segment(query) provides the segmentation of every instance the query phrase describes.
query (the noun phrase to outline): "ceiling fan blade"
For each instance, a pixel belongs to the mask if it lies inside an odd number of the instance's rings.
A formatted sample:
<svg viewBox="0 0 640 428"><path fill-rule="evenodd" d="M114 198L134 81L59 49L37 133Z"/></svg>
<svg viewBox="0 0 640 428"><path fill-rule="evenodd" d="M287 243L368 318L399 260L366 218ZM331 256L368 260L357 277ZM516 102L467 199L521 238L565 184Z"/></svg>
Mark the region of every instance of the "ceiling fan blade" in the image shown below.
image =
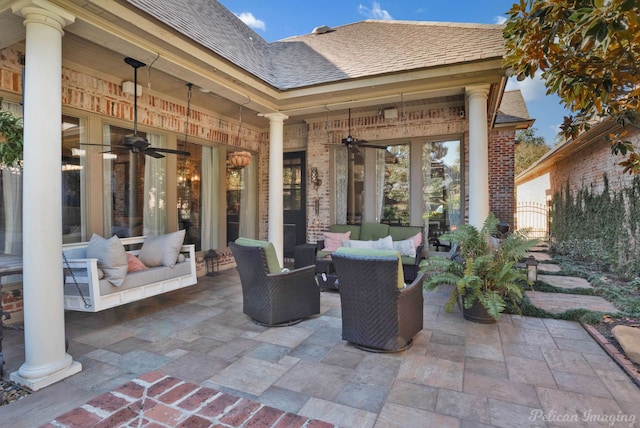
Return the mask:
<svg viewBox="0 0 640 428"><path fill-rule="evenodd" d="M79 143L80 146L96 146L107 147L111 147L111 145L102 144L84 143Z"/></svg>
<svg viewBox="0 0 640 428"><path fill-rule="evenodd" d="M146 149L140 153L144 153L144 154L157 159L162 158L166 157L165 156L157 152L153 149Z"/></svg>
<svg viewBox="0 0 640 428"><path fill-rule="evenodd" d="M148 150L152 150L158 152L166 153L175 154L186 156L190 156L190 152L185 151L181 150L176 150L172 149L160 148L150 147L146 149Z"/></svg>
<svg viewBox="0 0 640 428"><path fill-rule="evenodd" d="M382 146L367 144L362 144L358 143L357 145L360 147L362 147L378 149L386 150L387 148L386 146Z"/></svg>

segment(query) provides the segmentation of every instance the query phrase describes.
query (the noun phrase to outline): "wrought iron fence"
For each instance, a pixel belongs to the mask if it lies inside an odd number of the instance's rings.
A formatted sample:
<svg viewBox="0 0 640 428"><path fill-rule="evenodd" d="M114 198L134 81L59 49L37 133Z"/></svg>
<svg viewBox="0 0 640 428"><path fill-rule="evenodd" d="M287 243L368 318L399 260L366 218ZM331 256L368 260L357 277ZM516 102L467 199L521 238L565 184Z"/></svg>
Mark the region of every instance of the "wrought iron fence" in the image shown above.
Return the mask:
<svg viewBox="0 0 640 428"><path fill-rule="evenodd" d="M549 234L549 208L546 203L530 202L518 202L516 209L516 222L518 228L529 228L531 232L529 236L536 238L547 238Z"/></svg>

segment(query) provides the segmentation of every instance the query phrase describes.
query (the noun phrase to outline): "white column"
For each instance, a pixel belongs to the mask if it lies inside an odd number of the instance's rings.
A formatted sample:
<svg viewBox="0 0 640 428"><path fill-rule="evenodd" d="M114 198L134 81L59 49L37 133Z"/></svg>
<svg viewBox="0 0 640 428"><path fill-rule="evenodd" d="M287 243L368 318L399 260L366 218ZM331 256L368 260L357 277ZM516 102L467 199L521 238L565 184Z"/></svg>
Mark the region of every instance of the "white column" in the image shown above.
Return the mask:
<svg viewBox="0 0 640 428"><path fill-rule="evenodd" d="M62 28L76 20L74 16L47 1L34 0L18 2L13 6L13 12L23 17L26 28L26 64L23 94L24 108L23 233L23 278L25 345L25 361L18 371L11 374L11 379L35 391L81 371L81 365L65 352L65 335L63 293L62 249L61 146L61 118Z"/></svg>
<svg viewBox="0 0 640 428"><path fill-rule="evenodd" d="M466 93L468 101L469 135L469 224L481 228L489 212L489 174L487 108L487 98L489 90L489 86L466 87Z"/></svg>
<svg viewBox="0 0 640 428"><path fill-rule="evenodd" d="M284 221L283 198L283 157L284 121L289 117L280 113L270 113L261 115L270 120L269 149L269 194L268 217L268 239L275 247L278 258L282 267L284 259Z"/></svg>

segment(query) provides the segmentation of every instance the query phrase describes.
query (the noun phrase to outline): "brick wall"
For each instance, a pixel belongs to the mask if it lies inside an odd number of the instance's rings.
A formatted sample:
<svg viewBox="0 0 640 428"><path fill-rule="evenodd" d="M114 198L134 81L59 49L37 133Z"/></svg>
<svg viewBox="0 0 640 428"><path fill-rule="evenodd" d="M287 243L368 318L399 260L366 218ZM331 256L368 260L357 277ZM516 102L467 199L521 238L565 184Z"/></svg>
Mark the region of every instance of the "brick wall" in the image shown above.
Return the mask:
<svg viewBox="0 0 640 428"><path fill-rule="evenodd" d="M515 212L515 184L514 180L515 144L515 130L493 130L489 136L489 197L490 211L494 213L500 220L509 224L514 228L515 222L514 216Z"/></svg>
<svg viewBox="0 0 640 428"><path fill-rule="evenodd" d="M581 188L590 186L599 194L603 189L603 176L607 175L609 182L609 186L612 191L617 191L629 185L634 176L627 174L623 174L623 168L619 164L625 157L612 155L609 142L604 137L600 137L591 144L565 158L554 163L549 170L550 175L551 195L557 192L564 192L568 182L570 191L573 195ZM627 139L633 142L636 150L640 150L640 130L630 126L627 129Z"/></svg>

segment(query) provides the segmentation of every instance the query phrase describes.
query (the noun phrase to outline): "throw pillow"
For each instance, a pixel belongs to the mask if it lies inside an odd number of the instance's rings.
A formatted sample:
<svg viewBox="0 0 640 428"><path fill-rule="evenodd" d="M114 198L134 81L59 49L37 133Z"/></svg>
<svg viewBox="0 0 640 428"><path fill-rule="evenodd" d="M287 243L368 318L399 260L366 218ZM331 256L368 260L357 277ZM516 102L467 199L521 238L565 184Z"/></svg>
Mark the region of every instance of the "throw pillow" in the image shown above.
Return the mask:
<svg viewBox="0 0 640 428"><path fill-rule="evenodd" d="M134 255L129 253L128 253L127 254L128 268L128 272L134 272L144 270L148 268Z"/></svg>
<svg viewBox="0 0 640 428"><path fill-rule="evenodd" d="M368 249L373 249L374 247L374 241L368 240L344 240L342 246L347 248Z"/></svg>
<svg viewBox="0 0 640 428"><path fill-rule="evenodd" d="M98 266L104 273L105 278L114 286L119 286L123 284L127 273L128 267L126 252L119 238L116 236L106 239L96 234L93 234L88 244L85 257L98 259Z"/></svg>
<svg viewBox="0 0 640 428"><path fill-rule="evenodd" d="M379 239L373 243L373 247L374 249L387 250L393 250L394 248L392 238L390 235Z"/></svg>
<svg viewBox="0 0 640 428"><path fill-rule="evenodd" d="M408 239L412 239L414 242L414 247L416 248L422 244L422 232L420 232L410 238Z"/></svg>
<svg viewBox="0 0 640 428"><path fill-rule="evenodd" d="M153 236L146 238L140 250L139 257L140 261L147 267L166 266L173 268L175 265L180 251L184 241L185 229L163 235Z"/></svg>
<svg viewBox="0 0 640 428"><path fill-rule="evenodd" d="M343 246L343 241L349 240L351 235L351 230L343 233L333 232L323 232L324 238L324 244L325 246L322 251L327 251L331 252L336 251L339 247Z"/></svg>
<svg viewBox="0 0 640 428"><path fill-rule="evenodd" d="M393 241L393 248L401 253L402 256L416 257L416 249L415 244L413 239L409 238L409 239L398 241Z"/></svg>

